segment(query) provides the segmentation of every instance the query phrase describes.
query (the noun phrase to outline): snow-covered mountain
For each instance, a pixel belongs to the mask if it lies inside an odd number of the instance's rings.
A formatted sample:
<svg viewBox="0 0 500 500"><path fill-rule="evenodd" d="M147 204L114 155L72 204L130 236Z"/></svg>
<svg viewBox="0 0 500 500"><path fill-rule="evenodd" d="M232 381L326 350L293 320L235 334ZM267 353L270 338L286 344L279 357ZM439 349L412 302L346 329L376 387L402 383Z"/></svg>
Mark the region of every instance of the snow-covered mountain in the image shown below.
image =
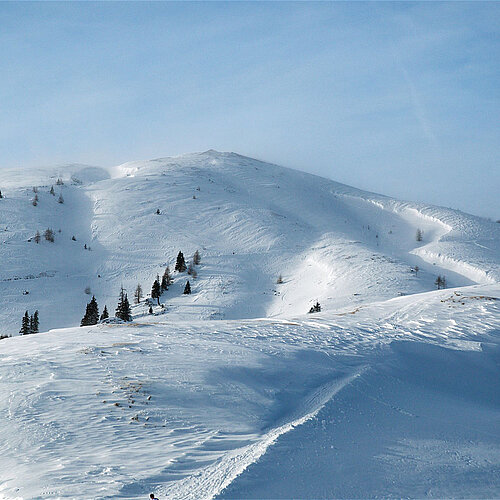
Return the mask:
<svg viewBox="0 0 500 500"><path fill-rule="evenodd" d="M445 208L399 201L339 184L329 180L229 153L208 152L127 164L111 169L74 165L35 170L0 171L0 289L0 334L17 334L24 311L39 309L41 333L0 340L0 498L146 498L151 490L162 498L254 498L499 497L500 489L500 224ZM122 284L131 295L139 282L148 293L156 276L173 264L180 249L188 260L197 249L202 257L190 295L182 295L187 273L174 273L174 282L150 315L144 302L133 307L134 322L78 327L91 295L113 312ZM448 289L436 290L435 277L445 275ZM43 240L44 229L55 230L55 242ZM322 313L306 314L315 301L321 302ZM32 240L37 230L43 235L39 244Z"/></svg>
<svg viewBox="0 0 500 500"><path fill-rule="evenodd" d="M86 288L113 312L121 285L132 295L139 282L148 293L157 274L161 276L167 264L172 270L179 250L188 258L198 249L203 257L191 298L181 295L186 279L180 277L163 298L167 315L179 319L278 317L305 313L317 299L325 311L406 294L433 290L436 276L445 274L449 286L499 282L500 225L450 209L403 202L362 191L312 175L272 165L234 154L209 151L180 157L128 163L109 170L73 164L53 169L1 171L0 188L6 197L0 200L0 334L17 333L24 310L40 310L41 330L78 325L89 299ZM53 244L44 240L43 230L50 227L56 232ZM32 206L33 186L38 186L38 205ZM43 236L40 245L32 241L37 229ZM423 241L417 243L415 235L418 228L423 232ZM284 283L277 288L276 279L281 273ZM416 265L421 269L417 275L409 270ZM57 203L60 192L65 203ZM48 193L54 184L55 197ZM59 177L65 185L55 185Z"/></svg>

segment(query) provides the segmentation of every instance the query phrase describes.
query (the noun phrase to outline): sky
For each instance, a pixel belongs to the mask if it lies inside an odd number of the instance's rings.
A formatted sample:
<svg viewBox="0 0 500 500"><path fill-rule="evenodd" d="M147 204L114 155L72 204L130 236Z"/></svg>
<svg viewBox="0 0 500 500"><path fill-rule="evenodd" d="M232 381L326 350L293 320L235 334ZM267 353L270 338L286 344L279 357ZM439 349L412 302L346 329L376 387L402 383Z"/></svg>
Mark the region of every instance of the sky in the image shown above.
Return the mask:
<svg viewBox="0 0 500 500"><path fill-rule="evenodd" d="M500 220L500 154L499 119L500 3L490 2L378 2L205 2L100 2L62 3L0 2L0 190L2 168L19 168L73 162L104 166L210 149L235 152L312 173L367 190L404 199L437 204Z"/></svg>

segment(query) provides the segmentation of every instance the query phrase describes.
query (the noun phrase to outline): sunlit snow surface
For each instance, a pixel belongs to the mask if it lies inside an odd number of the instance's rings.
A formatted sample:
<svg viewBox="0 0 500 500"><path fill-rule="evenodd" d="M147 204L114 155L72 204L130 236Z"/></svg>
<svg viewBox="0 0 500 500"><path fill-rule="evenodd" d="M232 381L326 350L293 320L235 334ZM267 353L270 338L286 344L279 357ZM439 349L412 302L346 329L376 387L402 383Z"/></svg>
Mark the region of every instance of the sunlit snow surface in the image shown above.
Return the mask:
<svg viewBox="0 0 500 500"><path fill-rule="evenodd" d="M499 225L452 210L401 202L236 155L210 152L176 158L126 164L109 172L79 165L6 176L0 183L4 195L0 208L0 333L16 333L24 310L40 309L42 330L64 327L50 332L0 341L0 498L146 498L151 490L160 498L214 498L500 497L500 348ZM131 292L139 281L147 292L154 278L182 249L188 258L198 248L203 258L190 297L181 295L186 276L175 274L175 284L161 297L165 307L148 316L145 306L135 306L133 324L78 327L87 300L85 285L113 312L121 283ZM54 244L26 242L35 232L49 226L60 230ZM59 175L65 179L62 206L47 191ZM446 274L451 289L431 292L436 274ZM37 208L30 205L31 185L44 185ZM317 298L324 312L313 315L304 314ZM424 242L415 242L416 227L424 230ZM417 276L408 269L416 264L422 269ZM274 283L281 272L284 284Z"/></svg>

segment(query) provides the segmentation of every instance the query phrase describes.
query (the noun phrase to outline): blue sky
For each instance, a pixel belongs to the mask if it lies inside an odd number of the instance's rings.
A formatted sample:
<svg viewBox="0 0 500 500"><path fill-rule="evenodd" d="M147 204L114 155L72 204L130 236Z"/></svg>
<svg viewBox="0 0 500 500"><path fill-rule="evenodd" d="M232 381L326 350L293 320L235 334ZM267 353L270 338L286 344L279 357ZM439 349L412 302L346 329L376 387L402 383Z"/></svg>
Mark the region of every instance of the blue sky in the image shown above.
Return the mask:
<svg viewBox="0 0 500 500"><path fill-rule="evenodd" d="M1 3L0 8L0 167L22 167L72 162L109 166L136 159L146 159L208 149L233 151L331 178L341 182L396 197L440 204L500 219L499 61L500 3L463 2L387 3L215 3L99 3Z"/></svg>

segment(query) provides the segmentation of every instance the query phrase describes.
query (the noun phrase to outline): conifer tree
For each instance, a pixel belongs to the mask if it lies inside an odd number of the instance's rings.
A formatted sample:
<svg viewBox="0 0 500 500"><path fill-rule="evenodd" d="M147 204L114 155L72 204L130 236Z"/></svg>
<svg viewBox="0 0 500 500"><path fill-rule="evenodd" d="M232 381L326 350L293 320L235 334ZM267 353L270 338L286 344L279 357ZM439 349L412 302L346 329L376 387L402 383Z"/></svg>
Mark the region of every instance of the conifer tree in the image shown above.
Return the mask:
<svg viewBox="0 0 500 500"><path fill-rule="evenodd" d="M422 242L423 236L423 232L418 228L416 232L416 241L420 242L421 240Z"/></svg>
<svg viewBox="0 0 500 500"><path fill-rule="evenodd" d="M99 315L97 302L94 295L91 300L87 305L85 314L81 321L81 326L88 326L97 324L99 320Z"/></svg>
<svg viewBox="0 0 500 500"><path fill-rule="evenodd" d="M38 333L39 331L39 314L37 309L34 314L30 316L30 333Z"/></svg>
<svg viewBox="0 0 500 500"><path fill-rule="evenodd" d="M115 313L116 316L124 321L132 321L131 311L130 306L127 295L122 286L120 293L119 301Z"/></svg>
<svg viewBox="0 0 500 500"><path fill-rule="evenodd" d="M55 191L53 186L52 185L50 190L51 191L49 191L52 196L55 196Z"/></svg>
<svg viewBox="0 0 500 500"><path fill-rule="evenodd" d="M175 268L175 271L182 272L184 272L186 269L186 265L184 257L182 252L180 250L177 257Z"/></svg>
<svg viewBox="0 0 500 500"><path fill-rule="evenodd" d="M167 266L164 273L162 277L161 286L161 288L162 292L168 289L168 288L172 283L173 281L170 273L169 266Z"/></svg>
<svg viewBox="0 0 500 500"><path fill-rule="evenodd" d="M201 260L200 255L198 250L196 250L193 256L193 261L194 265L199 265Z"/></svg>
<svg viewBox="0 0 500 500"><path fill-rule="evenodd" d="M189 280L188 280L186 284L184 289L183 294L191 294L191 288Z"/></svg>
<svg viewBox="0 0 500 500"><path fill-rule="evenodd" d="M143 294L143 292L142 288L140 284L138 284L134 293L134 299L136 304L139 304Z"/></svg>
<svg viewBox="0 0 500 500"><path fill-rule="evenodd" d="M100 317L100 321L102 321L108 318L109 318L109 315L106 304Z"/></svg>
<svg viewBox="0 0 500 500"><path fill-rule="evenodd" d="M1 200L4 196L3 197L2 193L0 189L0 198Z"/></svg>
<svg viewBox="0 0 500 500"><path fill-rule="evenodd" d="M41 237L39 231L37 231L34 237L34 241L38 244L40 243Z"/></svg>
<svg viewBox="0 0 500 500"><path fill-rule="evenodd" d="M149 307L149 312L148 310L149 314L153 314L153 309L151 305Z"/></svg>
<svg viewBox="0 0 500 500"><path fill-rule="evenodd" d="M192 275L194 270L194 266L192 262L190 262L187 269L187 273L188 275Z"/></svg>
<svg viewBox="0 0 500 500"><path fill-rule="evenodd" d="M152 286L151 296L153 299L157 299L158 305L160 304L159 299L159 298L161 294L161 286L158 279L155 279L155 280Z"/></svg>
<svg viewBox="0 0 500 500"><path fill-rule="evenodd" d="M278 284L282 284L283 283L283 279L281 274L280 274L277 279L276 283Z"/></svg>
<svg viewBox="0 0 500 500"><path fill-rule="evenodd" d="M24 315L22 320L22 324L21 328L19 332L23 335L26 335L31 333L30 326L30 318L27 310Z"/></svg>
<svg viewBox="0 0 500 500"><path fill-rule="evenodd" d="M63 194L60 194L58 199L58 203L61 204L65 203L64 202L64 199L62 195Z"/></svg>
<svg viewBox="0 0 500 500"><path fill-rule="evenodd" d="M44 236L46 240L50 242L54 242L54 232L52 229L48 228L47 228L44 233Z"/></svg>

